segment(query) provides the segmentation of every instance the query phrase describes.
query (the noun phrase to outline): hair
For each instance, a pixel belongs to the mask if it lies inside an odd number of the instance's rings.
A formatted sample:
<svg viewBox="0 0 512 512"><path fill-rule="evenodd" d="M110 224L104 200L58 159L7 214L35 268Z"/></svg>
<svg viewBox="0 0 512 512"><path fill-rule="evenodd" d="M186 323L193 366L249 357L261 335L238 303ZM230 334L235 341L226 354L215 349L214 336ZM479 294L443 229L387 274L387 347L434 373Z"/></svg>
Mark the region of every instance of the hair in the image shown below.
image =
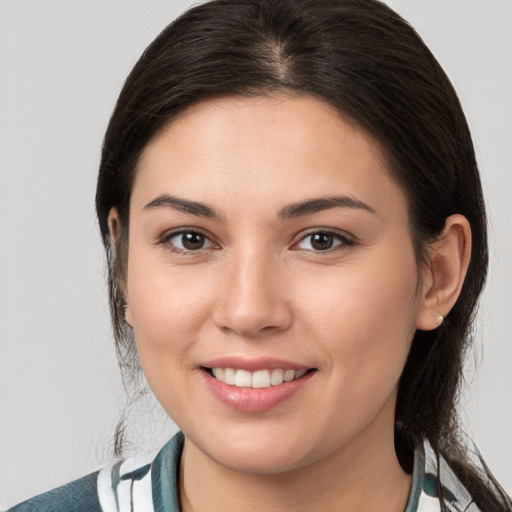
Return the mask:
<svg viewBox="0 0 512 512"><path fill-rule="evenodd" d="M129 376L140 371L131 329L124 320L124 299L121 286L126 266L130 196L139 158L148 143L181 112L203 100L226 96L266 96L284 92L313 96L334 106L381 142L390 172L408 198L410 230L419 265L428 265L426 247L442 233L447 216L457 213L466 216L472 228L472 259L458 300L438 330L416 332L399 384L396 411L396 431L399 438L407 438L407 432L426 437L437 452L443 454L482 510L506 510L507 498L489 473L472 467L461 439L456 408L465 356L472 341L472 327L478 299L486 279L488 259L486 214L474 149L467 122L454 89L438 62L412 27L387 6L376 0L213 0L190 9L163 30L144 52L128 77L118 99L105 136L97 186L96 205L100 229L107 256L111 312L120 368ZM119 212L120 238L116 246L109 233L108 214L113 207Z"/></svg>

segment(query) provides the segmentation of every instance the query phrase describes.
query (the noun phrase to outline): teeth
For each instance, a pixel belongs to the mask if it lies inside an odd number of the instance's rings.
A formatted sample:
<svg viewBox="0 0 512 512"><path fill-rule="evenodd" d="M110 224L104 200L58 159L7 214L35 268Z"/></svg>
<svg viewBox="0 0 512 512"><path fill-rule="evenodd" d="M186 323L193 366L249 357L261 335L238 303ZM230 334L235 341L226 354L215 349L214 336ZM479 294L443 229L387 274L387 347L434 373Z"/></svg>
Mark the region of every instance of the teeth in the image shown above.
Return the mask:
<svg viewBox="0 0 512 512"><path fill-rule="evenodd" d="M230 368L226 368L225 370L224 368L224 378L219 378L219 380L221 380L227 384L231 385L235 385L235 378L236 374L235 370Z"/></svg>
<svg viewBox="0 0 512 512"><path fill-rule="evenodd" d="M252 373L252 388L266 388L271 386L270 372L268 370L262 370Z"/></svg>
<svg viewBox="0 0 512 512"><path fill-rule="evenodd" d="M286 370L284 373L284 382L289 382L293 380L295 376L295 371L293 370Z"/></svg>
<svg viewBox="0 0 512 512"><path fill-rule="evenodd" d="M215 378L229 385L232 385L237 387L258 388L260 389L278 385L295 380L303 376L307 373L307 369L297 370L286 370L282 369L264 370L259 370L255 372L240 369L236 370L231 368L212 368L212 373Z"/></svg>
<svg viewBox="0 0 512 512"><path fill-rule="evenodd" d="M224 380L225 370L222 368L213 368L212 371L213 375L219 380Z"/></svg>
<svg viewBox="0 0 512 512"><path fill-rule="evenodd" d="M235 376L235 386L238 387L251 387L252 383L252 377L251 372L244 370L237 370Z"/></svg>
<svg viewBox="0 0 512 512"><path fill-rule="evenodd" d="M295 377L293 378L297 379L301 377L307 373L307 370L305 369L301 370L299 370L295 372Z"/></svg>
<svg viewBox="0 0 512 512"><path fill-rule="evenodd" d="M271 385L278 385L284 382L284 370L280 369L274 369L273 371L272 369L271 377L270 382L271 380Z"/></svg>

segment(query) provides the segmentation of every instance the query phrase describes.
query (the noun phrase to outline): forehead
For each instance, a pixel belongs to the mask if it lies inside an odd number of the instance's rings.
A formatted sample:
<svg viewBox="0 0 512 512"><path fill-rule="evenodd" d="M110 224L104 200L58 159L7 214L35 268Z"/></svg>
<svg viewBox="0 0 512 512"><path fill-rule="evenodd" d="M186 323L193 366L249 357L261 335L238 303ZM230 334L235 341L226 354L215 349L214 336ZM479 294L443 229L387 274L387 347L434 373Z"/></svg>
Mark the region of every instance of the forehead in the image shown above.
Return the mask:
<svg viewBox="0 0 512 512"><path fill-rule="evenodd" d="M379 143L352 120L327 103L310 96L283 95L271 97L229 97L205 101L192 106L175 119L147 145L139 162L132 197L135 202L147 200L163 192L211 199L222 202L228 197L242 199L248 202L265 199L266 203L280 203L297 200L297 195L323 196L334 192L365 197L365 202L378 200L385 189L404 204L405 198L387 168Z"/></svg>

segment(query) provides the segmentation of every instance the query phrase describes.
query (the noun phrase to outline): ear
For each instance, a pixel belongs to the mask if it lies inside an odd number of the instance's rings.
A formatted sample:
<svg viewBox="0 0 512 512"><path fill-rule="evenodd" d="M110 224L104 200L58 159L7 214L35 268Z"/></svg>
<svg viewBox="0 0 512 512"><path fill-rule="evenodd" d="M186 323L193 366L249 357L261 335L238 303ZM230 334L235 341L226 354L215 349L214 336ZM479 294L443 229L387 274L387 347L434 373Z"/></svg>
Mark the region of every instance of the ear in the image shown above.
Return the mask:
<svg viewBox="0 0 512 512"><path fill-rule="evenodd" d="M108 217L108 226L110 235L114 248L117 248L118 243L119 243L121 228L118 210L114 207L110 209Z"/></svg>
<svg viewBox="0 0 512 512"><path fill-rule="evenodd" d="M111 239L113 246L113 254L116 259L118 256L118 245L120 242L122 228L118 212L116 208L111 208L108 217L108 225ZM131 326L133 322L128 299L126 281L123 275L119 275L117 276L119 288L123 296L125 305L124 312L125 321Z"/></svg>
<svg viewBox="0 0 512 512"><path fill-rule="evenodd" d="M423 273L422 291L420 299L416 329L425 330L431 330L439 327L459 297L469 264L471 252L471 229L468 221L463 215L455 214L446 219L444 230L438 240L432 243L428 248L429 266Z"/></svg>

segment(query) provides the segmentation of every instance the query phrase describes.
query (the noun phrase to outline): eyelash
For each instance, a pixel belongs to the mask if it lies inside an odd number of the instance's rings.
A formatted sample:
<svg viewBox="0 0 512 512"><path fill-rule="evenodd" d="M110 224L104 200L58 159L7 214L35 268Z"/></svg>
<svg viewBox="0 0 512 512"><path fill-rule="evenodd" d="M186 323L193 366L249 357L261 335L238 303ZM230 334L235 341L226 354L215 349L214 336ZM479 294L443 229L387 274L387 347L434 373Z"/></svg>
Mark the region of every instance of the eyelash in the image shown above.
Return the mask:
<svg viewBox="0 0 512 512"><path fill-rule="evenodd" d="M197 229L187 228L182 229L178 230L167 233L160 238L157 243L161 244L166 245L168 250L173 253L187 255L199 252L201 250L206 248L202 247L197 250L192 250L182 249L176 246L170 242L172 238L187 234L195 235L199 235L204 238L205 242L208 242L210 245L215 247L215 244L211 241L209 236L203 232Z"/></svg>
<svg viewBox="0 0 512 512"><path fill-rule="evenodd" d="M209 236L203 232L197 229L188 228L184 228L166 234L159 239L156 243L166 245L169 251L178 254L189 255L211 247L216 247L215 243L211 241ZM300 250L298 245L310 237L317 235L321 235L331 237L341 242L324 250L304 249L313 253L321 254L344 250L351 246L356 245L355 241L347 236L335 231L327 229L317 229L306 234L290 248L293 250ZM209 247L201 247L196 250L190 250L180 248L170 242L171 239L185 234L194 235L199 235L210 244Z"/></svg>
<svg viewBox="0 0 512 512"><path fill-rule="evenodd" d="M299 244L309 238L315 235L322 235L332 237L340 242L342 242L328 248L324 250L304 249L317 254L325 254L334 252L344 250L356 244L354 240L336 231L331 230L327 229L317 229L304 235L295 245L291 248L295 250L300 250L298 247Z"/></svg>

